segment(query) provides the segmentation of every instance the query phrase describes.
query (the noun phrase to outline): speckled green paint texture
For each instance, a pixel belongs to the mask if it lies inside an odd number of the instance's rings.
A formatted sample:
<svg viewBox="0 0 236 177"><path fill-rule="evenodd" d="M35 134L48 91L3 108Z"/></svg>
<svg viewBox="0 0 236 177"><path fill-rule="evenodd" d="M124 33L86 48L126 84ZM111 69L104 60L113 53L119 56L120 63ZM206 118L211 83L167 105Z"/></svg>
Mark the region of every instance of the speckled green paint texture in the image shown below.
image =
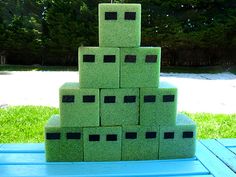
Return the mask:
<svg viewBox="0 0 236 177"><path fill-rule="evenodd" d="M82 128L72 127L65 127L61 128L62 137L61 138L61 154L63 161L68 162L84 161L83 160L83 135ZM78 138L78 134L80 134L80 138ZM75 137L75 135L73 136L73 134L77 134ZM71 135L72 137L70 137Z"/></svg>
<svg viewBox="0 0 236 177"><path fill-rule="evenodd" d="M85 128L83 129L84 135L84 161L120 161L121 159L121 137L122 131L121 127L97 127L93 128ZM107 135L117 135L117 140L115 141L107 141ZM89 136L92 135L99 135L99 141L89 141Z"/></svg>
<svg viewBox="0 0 236 177"><path fill-rule="evenodd" d="M142 126L125 126L123 127L122 140L122 160L143 160L158 159L159 136L159 126L148 127ZM137 134L137 138L135 139L126 139L126 135L127 131L129 133L136 132ZM146 138L146 134L147 132L151 133L156 132L156 137L154 138Z"/></svg>
<svg viewBox="0 0 236 177"><path fill-rule="evenodd" d="M131 89L101 89L100 98L101 111L100 109L101 116L101 124L102 126L125 125L137 125L139 122L139 90L138 88L135 88ZM115 102L113 103L105 103L104 100L106 96L115 96ZM135 97L135 100L129 100L130 97ZM129 99L127 103L127 100L124 99Z"/></svg>
<svg viewBox="0 0 236 177"><path fill-rule="evenodd" d="M162 81L159 88L141 88L140 91L140 125L175 125L176 118L177 112L177 88L174 86L170 84ZM155 102L145 102L145 97L148 96L155 96ZM169 96L173 98L174 96L174 100L164 102L165 96Z"/></svg>
<svg viewBox="0 0 236 177"><path fill-rule="evenodd" d="M99 89L88 89L80 88L80 87L79 83L65 83L60 89L60 109L61 123L62 127L78 127L95 126L99 126ZM95 98L94 102L83 102L83 96L95 96ZM74 96L74 102L63 102L63 96Z"/></svg>
<svg viewBox="0 0 236 177"><path fill-rule="evenodd" d="M127 4L105 3L103 4L99 4L99 46L112 47L139 47L141 42L141 5L139 4ZM106 20L105 17L105 13L107 12L113 12L117 13L117 17L116 20ZM136 13L135 18L135 20L125 20L125 12L134 12Z"/></svg>
<svg viewBox="0 0 236 177"><path fill-rule="evenodd" d="M160 142L159 155L159 159L167 159L186 158L190 158L194 156L196 148L196 136L197 138L196 131L196 124L189 118L185 115L181 114L178 114L176 121L176 125L174 126L160 126ZM166 133L167 132L174 132L174 138L172 139L164 139L164 133ZM191 138L183 138L183 133L185 132L193 132L193 137Z"/></svg>
<svg viewBox="0 0 236 177"><path fill-rule="evenodd" d="M81 88L119 88L119 83L120 63L120 49L118 48L112 48L92 47L80 47L79 50L79 80ZM104 56L107 55L115 55L115 62L104 62ZM84 55L95 55L94 62L85 62L84 59Z"/></svg>
<svg viewBox="0 0 236 177"><path fill-rule="evenodd" d="M160 70L161 56L161 48L159 47L141 47L139 48L121 48L121 87L124 88L136 87L140 88L145 87L158 87L159 85ZM146 62L146 57L151 55L155 56L157 57L155 62ZM127 62L127 56L130 56L128 55L135 56L136 56L136 60L132 62Z"/></svg>

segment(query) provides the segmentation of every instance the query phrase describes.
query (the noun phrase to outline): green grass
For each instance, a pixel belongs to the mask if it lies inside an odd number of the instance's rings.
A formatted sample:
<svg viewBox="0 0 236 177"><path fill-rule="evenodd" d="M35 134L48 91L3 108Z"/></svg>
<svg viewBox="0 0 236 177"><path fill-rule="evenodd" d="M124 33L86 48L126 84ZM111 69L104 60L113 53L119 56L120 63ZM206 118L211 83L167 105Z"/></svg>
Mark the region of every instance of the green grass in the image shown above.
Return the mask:
<svg viewBox="0 0 236 177"><path fill-rule="evenodd" d="M231 114L227 115L223 114L218 114L202 113L198 113L194 114L190 113L185 113L191 117L197 124L197 131L198 137L199 139L216 138L236 138L236 114Z"/></svg>
<svg viewBox="0 0 236 177"><path fill-rule="evenodd" d="M34 106L19 106L17 107L11 107L0 109L0 143L9 143L22 142L26 143L31 142L44 142L44 126L49 117L54 114L58 114L59 110L57 108ZM213 138L236 138L236 114L227 115L219 114L200 113L194 114L186 113L197 123L198 129L198 139Z"/></svg>
<svg viewBox="0 0 236 177"><path fill-rule="evenodd" d="M21 106L17 107L10 107L2 109L0 109L0 143L24 142L43 142L44 136L43 137L44 128L43 130L44 125L48 119L52 114L58 114L58 111L59 112L57 108L43 107L37 106Z"/></svg>

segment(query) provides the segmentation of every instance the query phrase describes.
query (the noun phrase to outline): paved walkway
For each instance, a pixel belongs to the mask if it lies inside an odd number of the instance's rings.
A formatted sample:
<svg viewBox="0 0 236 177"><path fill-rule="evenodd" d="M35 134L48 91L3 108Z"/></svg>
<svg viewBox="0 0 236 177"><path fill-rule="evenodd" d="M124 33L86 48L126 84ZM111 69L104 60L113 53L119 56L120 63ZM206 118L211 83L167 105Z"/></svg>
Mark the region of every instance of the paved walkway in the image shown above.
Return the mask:
<svg viewBox="0 0 236 177"><path fill-rule="evenodd" d="M236 113L236 76L230 73L212 74L169 74L161 73L161 80L170 82L177 86L179 95L178 98L178 111L199 112L224 113ZM79 77L77 72L38 72L0 72L0 106L3 107L9 105L38 105L58 107L58 90L61 85L66 82L78 82Z"/></svg>

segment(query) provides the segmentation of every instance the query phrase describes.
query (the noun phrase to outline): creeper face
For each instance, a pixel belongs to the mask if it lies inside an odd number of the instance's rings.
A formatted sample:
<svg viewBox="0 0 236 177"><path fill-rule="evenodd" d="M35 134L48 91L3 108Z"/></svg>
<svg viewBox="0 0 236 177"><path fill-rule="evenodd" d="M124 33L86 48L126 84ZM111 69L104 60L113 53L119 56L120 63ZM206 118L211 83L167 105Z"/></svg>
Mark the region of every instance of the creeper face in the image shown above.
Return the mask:
<svg viewBox="0 0 236 177"><path fill-rule="evenodd" d="M138 88L147 87L158 87L159 83L160 69L161 52L161 48L159 47L141 47L139 48L122 48L121 51L121 88L138 87Z"/></svg>
<svg viewBox="0 0 236 177"><path fill-rule="evenodd" d="M148 126L153 125L175 125L176 120L177 108L177 88L167 83L161 82L160 87L158 88L141 88L140 91L140 125L144 125Z"/></svg>
<svg viewBox="0 0 236 177"><path fill-rule="evenodd" d="M84 161L117 161L121 160L121 137L122 131L121 127L96 127L92 128L85 128L83 129L84 137Z"/></svg>
<svg viewBox="0 0 236 177"><path fill-rule="evenodd" d="M193 157L195 153L196 141L196 124L190 119L186 116L182 114L178 114L180 115L177 115L176 124L175 126L160 126L160 144L159 155L159 159L166 159L185 158L189 158Z"/></svg>
<svg viewBox="0 0 236 177"><path fill-rule="evenodd" d="M119 48L112 48L90 47L80 47L79 50L79 72L80 72L79 76L80 84L81 88L119 88L119 81L120 59L120 52Z"/></svg>
<svg viewBox="0 0 236 177"><path fill-rule="evenodd" d="M139 4L118 4L112 3L114 4L103 3L105 4L99 4L99 46L104 47L138 47L140 46L141 36L141 5Z"/></svg>
<svg viewBox="0 0 236 177"><path fill-rule="evenodd" d="M62 127L75 127L94 126L99 126L99 89L82 89L80 88L78 83L65 83L60 89L60 109L61 123Z"/></svg>
<svg viewBox="0 0 236 177"><path fill-rule="evenodd" d="M159 134L159 130L158 126L154 127L136 126L125 126L124 128L123 126L122 143L122 160L143 160L158 159Z"/></svg>
<svg viewBox="0 0 236 177"><path fill-rule="evenodd" d="M101 117L101 124L102 126L125 125L137 125L139 121L139 91L138 87L133 89L101 89L100 99L101 111L100 109Z"/></svg>

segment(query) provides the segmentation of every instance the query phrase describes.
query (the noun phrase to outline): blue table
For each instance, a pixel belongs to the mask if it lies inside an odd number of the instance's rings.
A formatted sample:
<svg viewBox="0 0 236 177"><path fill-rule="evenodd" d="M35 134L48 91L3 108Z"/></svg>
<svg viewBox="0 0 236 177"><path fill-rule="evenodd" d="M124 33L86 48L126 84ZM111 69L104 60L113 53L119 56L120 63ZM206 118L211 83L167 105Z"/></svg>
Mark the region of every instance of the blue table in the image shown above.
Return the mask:
<svg viewBox="0 0 236 177"><path fill-rule="evenodd" d="M151 176L170 176L187 177L185 176L194 177L236 177L236 139L212 139L208 140L201 140L197 142L197 148L196 157L188 159L168 160L135 161L105 162L87 162L67 163L63 162L59 163L45 163L44 144L0 144L0 177L25 176L35 177L36 176L44 177L81 176L111 176L115 177L126 176L138 177Z"/></svg>

